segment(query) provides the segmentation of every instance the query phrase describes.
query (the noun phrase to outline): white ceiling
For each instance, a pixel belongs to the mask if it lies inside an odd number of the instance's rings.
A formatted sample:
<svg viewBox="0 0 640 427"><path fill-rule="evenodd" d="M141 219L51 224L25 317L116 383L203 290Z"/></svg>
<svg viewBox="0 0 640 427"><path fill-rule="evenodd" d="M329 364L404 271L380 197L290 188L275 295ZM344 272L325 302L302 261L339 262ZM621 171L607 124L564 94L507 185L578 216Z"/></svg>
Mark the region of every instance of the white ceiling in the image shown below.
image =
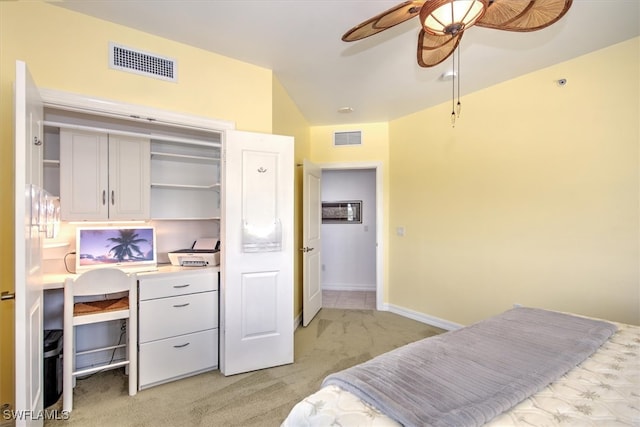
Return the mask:
<svg viewBox="0 0 640 427"><path fill-rule="evenodd" d="M419 23L417 17L362 41L349 43L341 42L341 35L355 25L397 4L401 1L372 0L96 0L62 0L53 4L260 66L271 69L310 124L317 125L387 121L447 101L451 99L451 82L441 81L440 76L452 67L450 59L432 69L417 66L416 52ZM466 30L461 44L461 95L585 54L640 35L640 0L574 0L571 8L562 20L538 32L516 33L476 27ZM355 110L349 114L337 113L338 107L350 106ZM165 52L151 53L168 56Z"/></svg>

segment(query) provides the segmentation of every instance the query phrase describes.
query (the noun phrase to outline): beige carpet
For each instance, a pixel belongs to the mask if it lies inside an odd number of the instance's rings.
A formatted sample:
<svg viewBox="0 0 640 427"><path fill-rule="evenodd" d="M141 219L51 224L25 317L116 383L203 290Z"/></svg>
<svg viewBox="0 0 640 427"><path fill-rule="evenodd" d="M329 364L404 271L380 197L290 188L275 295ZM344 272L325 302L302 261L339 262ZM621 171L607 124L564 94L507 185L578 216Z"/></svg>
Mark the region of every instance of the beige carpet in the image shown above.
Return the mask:
<svg viewBox="0 0 640 427"><path fill-rule="evenodd" d="M366 310L322 309L307 328L299 327L295 334L295 363L288 365L227 377L215 371L147 389L132 397L127 396L126 380L122 370L108 371L80 381L74 391L74 408L69 420L46 420L44 426L278 426L297 402L318 389L323 379L330 373L349 367L407 343L444 331L391 313ZM61 400L49 409L61 409Z"/></svg>

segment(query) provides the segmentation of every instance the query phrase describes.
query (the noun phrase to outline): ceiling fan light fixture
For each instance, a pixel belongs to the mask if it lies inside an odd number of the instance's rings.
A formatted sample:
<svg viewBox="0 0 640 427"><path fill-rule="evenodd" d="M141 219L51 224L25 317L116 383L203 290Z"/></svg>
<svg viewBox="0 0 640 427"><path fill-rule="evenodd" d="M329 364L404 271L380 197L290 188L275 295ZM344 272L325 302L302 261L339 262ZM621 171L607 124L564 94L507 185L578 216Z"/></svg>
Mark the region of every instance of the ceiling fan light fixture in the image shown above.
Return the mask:
<svg viewBox="0 0 640 427"><path fill-rule="evenodd" d="M455 35L471 26L484 15L488 5L488 0L427 0L424 4L420 12L420 20L425 31L434 35Z"/></svg>
<svg viewBox="0 0 640 427"><path fill-rule="evenodd" d="M376 34L419 15L421 29L418 37L417 56L418 65L422 67L433 67L450 57L454 60L452 70L441 75L440 80L452 80L452 108L451 121L454 126L456 118L460 117L461 104L460 97L461 90L460 79L460 42L465 30L475 25L499 30L523 32L539 30L553 24L565 15L574 0L403 0L400 4L365 21L350 30L342 37L342 41L354 41ZM560 86L566 83L566 78L557 81ZM458 99L455 103L456 94Z"/></svg>

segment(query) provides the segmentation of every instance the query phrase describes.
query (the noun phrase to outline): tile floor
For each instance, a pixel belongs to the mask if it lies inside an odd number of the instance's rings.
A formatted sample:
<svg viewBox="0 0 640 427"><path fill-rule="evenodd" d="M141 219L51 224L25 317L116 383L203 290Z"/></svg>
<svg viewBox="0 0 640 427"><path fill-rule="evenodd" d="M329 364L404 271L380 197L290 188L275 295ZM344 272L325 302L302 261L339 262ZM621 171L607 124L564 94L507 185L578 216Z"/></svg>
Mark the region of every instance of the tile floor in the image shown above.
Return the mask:
<svg viewBox="0 0 640 427"><path fill-rule="evenodd" d="M323 307L328 308L355 309L375 310L376 306L376 291L348 291L322 290Z"/></svg>

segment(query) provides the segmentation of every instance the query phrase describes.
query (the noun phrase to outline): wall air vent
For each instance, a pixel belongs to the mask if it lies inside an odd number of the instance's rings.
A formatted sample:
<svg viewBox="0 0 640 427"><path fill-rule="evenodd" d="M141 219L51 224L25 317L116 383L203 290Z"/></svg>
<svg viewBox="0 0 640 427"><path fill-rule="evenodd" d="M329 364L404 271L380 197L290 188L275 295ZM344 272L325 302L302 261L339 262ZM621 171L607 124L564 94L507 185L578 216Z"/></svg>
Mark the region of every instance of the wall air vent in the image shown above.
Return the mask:
<svg viewBox="0 0 640 427"><path fill-rule="evenodd" d="M348 131L346 132L334 132L334 146L345 146L362 145L362 131Z"/></svg>
<svg viewBox="0 0 640 427"><path fill-rule="evenodd" d="M116 69L133 73L152 77L173 82L177 82L177 65L175 60L157 55L126 47L113 43L109 43L109 50L110 68Z"/></svg>

